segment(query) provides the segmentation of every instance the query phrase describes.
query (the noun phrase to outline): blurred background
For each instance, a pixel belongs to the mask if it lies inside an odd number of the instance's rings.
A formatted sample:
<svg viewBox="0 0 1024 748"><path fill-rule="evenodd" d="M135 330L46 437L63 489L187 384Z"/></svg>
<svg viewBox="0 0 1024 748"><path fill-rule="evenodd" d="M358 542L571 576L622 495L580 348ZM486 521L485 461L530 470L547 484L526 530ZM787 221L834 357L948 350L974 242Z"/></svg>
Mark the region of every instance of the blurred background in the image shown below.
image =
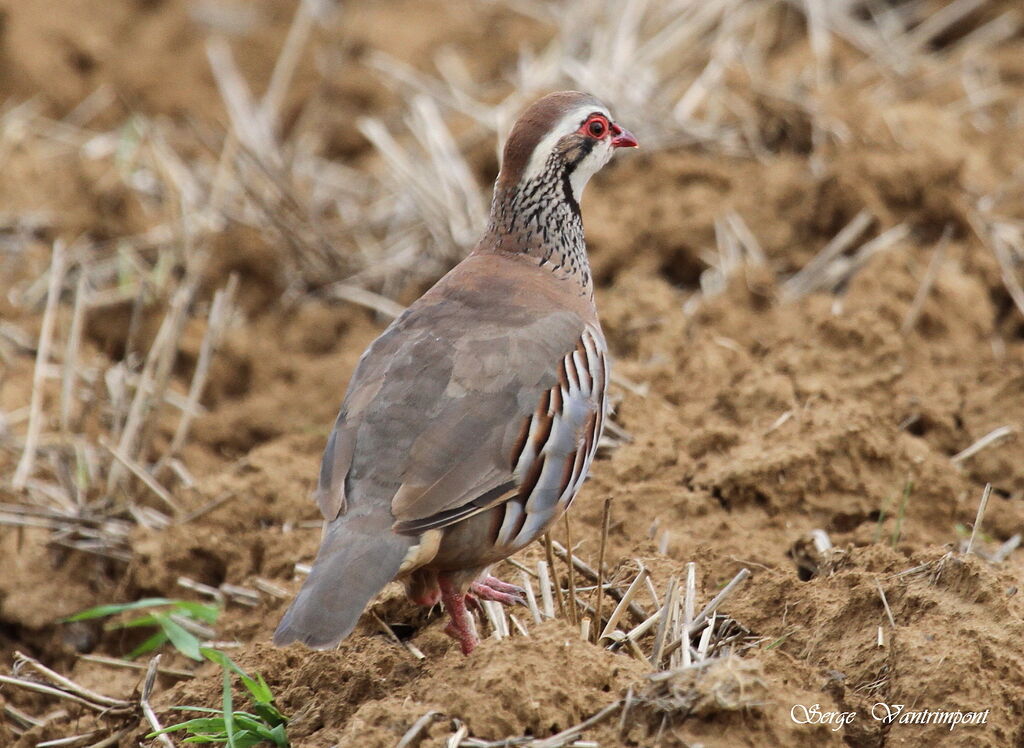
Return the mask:
<svg viewBox="0 0 1024 748"><path fill-rule="evenodd" d="M601 745L940 744L1009 746L1024 741L1019 694L1024 686L1024 609L1017 594L1024 556L1024 180L1024 8L1015 0L307 0L24 0L0 8L0 673L0 745L134 745L152 728L143 705L172 725L175 705L222 706L221 669L168 645L151 688L139 688L148 657L122 664L146 637L96 621L58 622L88 607L153 598L208 603L212 621L179 608L191 633L267 679L293 745L393 746L419 723L407 746L570 745L582 736ZM552 559L538 543L498 571L539 586L544 561L567 602L553 615L480 613L485 645L465 661L441 632L439 613L415 609L390 589L338 652L273 649L267 639L319 543L318 511L309 497L324 444L357 357L391 319L469 251L484 227L501 144L517 114L537 96L566 87L595 93L640 140L641 151L621 154L592 181L582 205L600 312L614 359L614 421ZM876 701L991 713L982 727L880 723L869 716ZM792 722L794 703L861 714L841 730ZM635 607L608 623L617 599L636 581ZM724 588L729 596L696 624L686 609L700 611ZM583 565L612 585L602 604ZM583 732L556 735L598 713L606 716ZM559 550L569 544L580 559L572 574ZM95 691L125 703L106 712ZM48 666L89 697L35 667Z"/></svg>

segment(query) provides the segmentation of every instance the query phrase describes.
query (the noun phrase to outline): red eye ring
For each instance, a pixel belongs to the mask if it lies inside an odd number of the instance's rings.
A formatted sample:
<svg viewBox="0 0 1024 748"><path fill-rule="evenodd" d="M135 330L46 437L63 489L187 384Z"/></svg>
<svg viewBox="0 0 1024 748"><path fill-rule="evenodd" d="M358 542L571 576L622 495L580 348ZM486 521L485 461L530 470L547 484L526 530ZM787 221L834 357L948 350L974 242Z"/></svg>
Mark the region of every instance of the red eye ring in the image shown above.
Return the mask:
<svg viewBox="0 0 1024 748"><path fill-rule="evenodd" d="M580 128L579 132L584 135L597 139L603 138L610 131L610 126L607 118L599 114L594 114L586 120Z"/></svg>

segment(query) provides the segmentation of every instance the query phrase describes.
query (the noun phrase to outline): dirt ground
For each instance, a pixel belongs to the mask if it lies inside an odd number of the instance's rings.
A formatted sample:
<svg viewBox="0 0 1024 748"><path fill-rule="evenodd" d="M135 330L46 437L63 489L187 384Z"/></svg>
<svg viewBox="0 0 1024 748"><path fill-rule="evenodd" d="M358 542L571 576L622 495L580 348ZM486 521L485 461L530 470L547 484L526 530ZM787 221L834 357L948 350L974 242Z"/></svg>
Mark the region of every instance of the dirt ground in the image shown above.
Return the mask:
<svg viewBox="0 0 1024 748"><path fill-rule="evenodd" d="M659 592L696 561L699 607L744 567L753 573L721 609L750 632L754 645L676 683L689 707L648 698L582 735L604 746L1024 745L1024 600L1018 590L1024 550L991 559L1024 525L1024 311L1016 308L996 255L977 227L979 209L1011 226L1024 226L1024 25L971 62L999 82L999 94L974 117L963 114L959 71L889 80L883 99L858 71L860 52L836 42L834 83L816 102L836 134L818 143L805 109L784 98L751 96L767 152L751 158L693 144L623 155L594 179L582 204L602 321L614 357L616 421L630 439L601 453L571 514L576 553L596 566L604 501L612 499L607 558L623 579L642 561ZM360 306L317 296L283 299L285 270L268 237L230 224L216 246L203 294L238 273L240 312L225 337L182 459L197 481L173 495L194 518L159 530L133 525L127 562L52 546L50 529L0 525L0 671L21 651L90 688L127 698L141 674L79 659L79 653L122 656L138 639L94 625L62 625L57 619L93 605L152 596L200 598L177 583L182 576L213 587L271 582L291 594L299 587L294 564L311 561L320 538L311 495L321 452L351 370L387 320ZM254 607L229 602L216 631L240 666L264 675L289 723L292 746L393 746L422 714L439 712L418 745L444 746L457 719L479 740L552 736L628 694L653 694L647 662L583 641L564 619L530 626L530 636L486 641L467 659L442 632L442 612L417 609L388 588L374 610L426 655L422 662L384 636L369 615L336 652L273 648L268 639L289 600L263 593ZM6 108L33 98L51 118L65 117L102 85L114 95L89 126L116 128L132 114L222 128L227 120L195 18L216 5L173 0L25 1L0 10L0 97ZM546 41L552 31L496 2L347 2L338 26L318 29L287 93L283 127L312 131L324 158L372 171L376 155L352 124L359 115L395 112L401 100L364 64L368 50L383 50L425 71L442 45L456 46L483 81L512 66L519 46ZM52 240L83 235L106 241L143 233L155 223L151 211L95 160L15 145L0 149L2 233L0 289L20 288L46 270ZM790 297L785 283L863 210L871 217L864 241L901 226L897 240L832 289ZM42 695L0 685L0 705L48 720L28 730L4 711L0 744L24 747L119 724ZM294 5L262 1L225 5L250 28L231 44L247 81L261 91L291 23ZM720 293L700 293L721 217L740 215L765 256L731 274ZM208 663L188 679L160 675L152 702L165 724L178 718L171 705L220 706L221 673ZM983 727L884 724L869 717L878 702L922 709L990 711ZM15 347L0 359L0 410L10 414L30 402L35 352ZM779 78L809 66L814 54L798 13L789 13L768 59ZM129 328L129 310L116 308L87 321L84 345L90 357L115 356ZM814 705L859 716L843 729L794 723L791 707ZM987 2L934 44L937 51L1014 6ZM200 320L187 328L174 386L185 392L204 331ZM0 317L35 337L42 309L17 306L5 290ZM974 555L961 554L986 483L993 487ZM483 185L495 176L489 143L470 159ZM1000 426L1012 431L971 456L950 459ZM49 219L27 235L14 230L15 220L40 213ZM0 448L0 476L13 474L20 450ZM425 288L413 281L394 295L406 304ZM911 326L905 323L928 274L934 273ZM545 555L539 544L517 558L531 568ZM827 531L833 550L815 551L813 530ZM167 651L162 665L194 670L185 658ZM27 501L4 481L0 503ZM134 746L147 731L140 725L119 741ZM159 423L158 439L170 440L174 423ZM505 563L497 572L515 580L520 572Z"/></svg>

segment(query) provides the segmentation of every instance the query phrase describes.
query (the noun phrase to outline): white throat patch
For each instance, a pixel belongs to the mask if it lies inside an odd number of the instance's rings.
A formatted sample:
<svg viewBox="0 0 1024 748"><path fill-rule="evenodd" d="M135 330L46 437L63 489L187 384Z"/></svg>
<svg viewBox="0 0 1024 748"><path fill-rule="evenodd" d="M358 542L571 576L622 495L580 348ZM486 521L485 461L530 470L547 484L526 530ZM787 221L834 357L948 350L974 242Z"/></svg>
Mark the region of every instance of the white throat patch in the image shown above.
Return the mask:
<svg viewBox="0 0 1024 748"><path fill-rule="evenodd" d="M562 117L554 127L537 144L525 169L521 178L522 182L530 181L544 173L547 162L557 143L560 139L577 131L589 115L596 113L603 114L611 123L612 119L610 113L602 107L590 103L575 108ZM613 149L610 137L606 137L596 143L589 155L580 162L569 177L574 199L578 202L584 188L590 177L604 166L611 157Z"/></svg>

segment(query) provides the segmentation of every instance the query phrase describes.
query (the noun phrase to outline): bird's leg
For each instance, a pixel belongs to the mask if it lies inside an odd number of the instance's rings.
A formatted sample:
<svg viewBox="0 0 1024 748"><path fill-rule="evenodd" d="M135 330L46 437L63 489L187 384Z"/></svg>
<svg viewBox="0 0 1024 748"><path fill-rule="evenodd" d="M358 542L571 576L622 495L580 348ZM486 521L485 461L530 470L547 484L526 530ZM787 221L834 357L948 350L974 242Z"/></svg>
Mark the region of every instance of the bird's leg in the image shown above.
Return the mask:
<svg viewBox="0 0 1024 748"><path fill-rule="evenodd" d="M450 621L444 630L446 634L457 640L464 655L469 655L479 642L473 619L466 607L466 596L447 574L440 574L438 578L442 602L450 617Z"/></svg>
<svg viewBox="0 0 1024 748"><path fill-rule="evenodd" d="M472 583L470 589L472 593L481 599L495 601L507 605L525 605L525 590L518 586L504 582L493 576L488 575Z"/></svg>

